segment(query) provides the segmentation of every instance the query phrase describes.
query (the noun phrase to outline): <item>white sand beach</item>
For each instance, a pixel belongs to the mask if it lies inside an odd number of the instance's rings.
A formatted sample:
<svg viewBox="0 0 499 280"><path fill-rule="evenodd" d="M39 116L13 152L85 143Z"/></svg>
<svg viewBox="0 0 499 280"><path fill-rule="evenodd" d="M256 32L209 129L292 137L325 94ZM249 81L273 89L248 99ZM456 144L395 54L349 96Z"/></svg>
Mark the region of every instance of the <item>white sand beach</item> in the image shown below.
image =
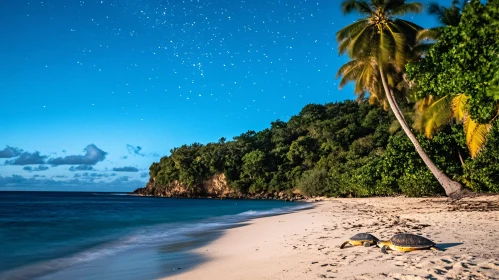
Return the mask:
<svg viewBox="0 0 499 280"><path fill-rule="evenodd" d="M446 198L410 198L400 197L353 199L326 199L315 203L315 208L285 215L262 218L251 221L249 225L227 230L222 237L203 247L198 248L194 252L209 259L195 268L169 278L174 279L311 279L325 278L346 279L499 279L499 196L487 196L451 202ZM438 252L426 250L403 253L391 251L387 254L383 254L378 247L348 247L340 250L339 245L358 232L369 232L381 239L387 239L396 233L402 232L420 234L434 241L446 251Z"/></svg>

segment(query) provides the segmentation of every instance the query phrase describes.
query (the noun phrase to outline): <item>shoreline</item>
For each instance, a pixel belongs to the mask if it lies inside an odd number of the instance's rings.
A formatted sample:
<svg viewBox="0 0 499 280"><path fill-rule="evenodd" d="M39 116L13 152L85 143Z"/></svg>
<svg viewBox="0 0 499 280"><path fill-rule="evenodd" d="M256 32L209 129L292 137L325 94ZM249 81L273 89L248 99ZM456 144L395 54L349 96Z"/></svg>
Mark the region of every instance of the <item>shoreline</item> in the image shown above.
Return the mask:
<svg viewBox="0 0 499 280"><path fill-rule="evenodd" d="M464 199L453 203L446 198L412 198L398 197L346 199L326 199L320 202L315 202L312 209L302 210L288 214L252 219L244 226L227 229L222 232L220 237L205 245L190 251L206 260L196 266L164 279L310 279L325 278L348 279L442 279L499 279L499 248L496 244L495 234L499 229L499 195ZM387 239L396 233L405 232L420 234L436 242L445 252L435 252L426 250L404 253L390 251L386 255L381 253L378 247L351 247L340 250L339 245L358 232L369 232L381 239Z"/></svg>

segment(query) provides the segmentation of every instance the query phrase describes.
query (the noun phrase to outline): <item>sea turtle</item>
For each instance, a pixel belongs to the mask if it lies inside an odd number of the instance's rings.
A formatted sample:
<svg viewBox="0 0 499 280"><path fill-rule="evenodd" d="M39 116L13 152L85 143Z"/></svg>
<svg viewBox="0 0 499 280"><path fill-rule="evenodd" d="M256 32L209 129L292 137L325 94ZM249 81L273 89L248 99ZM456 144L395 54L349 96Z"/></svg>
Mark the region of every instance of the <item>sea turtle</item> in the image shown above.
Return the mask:
<svg viewBox="0 0 499 280"><path fill-rule="evenodd" d="M442 249L438 248L434 242L424 237L417 235L413 234L409 234L403 233L405 234L397 234L393 236L390 240L386 241L378 241L377 244L380 247L382 252L386 254L388 249L404 252L412 251L416 250L429 249L437 251L443 251Z"/></svg>
<svg viewBox="0 0 499 280"><path fill-rule="evenodd" d="M379 240L374 236L368 233L358 233L353 236L347 241L344 242L340 247L340 249L342 249L348 244L355 246L364 245L362 246L368 247L372 245L376 245Z"/></svg>

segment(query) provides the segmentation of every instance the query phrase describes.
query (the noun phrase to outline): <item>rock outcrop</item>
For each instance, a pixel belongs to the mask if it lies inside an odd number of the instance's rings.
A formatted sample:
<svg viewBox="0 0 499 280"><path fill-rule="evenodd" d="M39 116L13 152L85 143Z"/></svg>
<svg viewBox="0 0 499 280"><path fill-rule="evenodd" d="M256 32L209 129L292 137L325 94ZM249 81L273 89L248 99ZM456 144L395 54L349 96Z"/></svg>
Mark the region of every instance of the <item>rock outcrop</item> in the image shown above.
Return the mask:
<svg viewBox="0 0 499 280"><path fill-rule="evenodd" d="M243 194L233 190L229 187L224 173L213 176L203 182L203 185L195 188L190 188L177 181L173 181L168 185L158 185L152 177L144 188L137 189L132 193L141 196L151 196L177 198L225 198L248 199L276 199L290 201L305 199L306 198L299 193L295 193L289 194L284 192Z"/></svg>

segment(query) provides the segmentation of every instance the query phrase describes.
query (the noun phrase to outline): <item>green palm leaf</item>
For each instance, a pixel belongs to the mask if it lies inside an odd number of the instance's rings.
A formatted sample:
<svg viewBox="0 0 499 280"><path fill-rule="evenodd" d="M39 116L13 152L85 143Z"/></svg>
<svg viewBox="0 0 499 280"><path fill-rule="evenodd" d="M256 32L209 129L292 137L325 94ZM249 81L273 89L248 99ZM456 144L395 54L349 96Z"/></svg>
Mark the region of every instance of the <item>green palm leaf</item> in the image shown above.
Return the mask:
<svg viewBox="0 0 499 280"><path fill-rule="evenodd" d="M352 57L359 57L363 56L370 55L369 46L371 42L372 34L373 30L367 26L362 30L362 31L358 33L356 37L351 40L349 48L349 55Z"/></svg>
<svg viewBox="0 0 499 280"><path fill-rule="evenodd" d="M458 122L463 122L466 144L472 158L476 157L483 147L492 126L492 122L485 124L478 123L471 118L467 110L467 102L469 97L463 94L459 94L455 96L447 95L437 100L431 95L417 102L415 106L416 112L413 125L414 128L420 131L424 131L426 137L431 139L436 131L443 126L448 124L453 118Z"/></svg>
<svg viewBox="0 0 499 280"><path fill-rule="evenodd" d="M462 122L464 119L467 113L466 106L469 98L467 95L463 94L458 94L452 99L451 108L453 115L457 120Z"/></svg>
<svg viewBox="0 0 499 280"><path fill-rule="evenodd" d="M379 60L381 64L384 64L392 60L392 53L394 53L395 47L395 43L394 39L388 31L384 30L380 35L380 47L378 57L378 62Z"/></svg>
<svg viewBox="0 0 499 280"><path fill-rule="evenodd" d="M359 63L353 67L351 67L342 72L342 79L340 82L339 87L340 89L344 87L348 82L357 80L361 74L364 69L363 69L361 64Z"/></svg>
<svg viewBox="0 0 499 280"><path fill-rule="evenodd" d="M466 143L470 152L472 158L475 158L479 153L483 147L492 126L492 123L482 124L478 123L473 120L468 114L466 114L463 121L466 138Z"/></svg>
<svg viewBox="0 0 499 280"><path fill-rule="evenodd" d="M431 139L436 131L443 126L448 124L452 119L452 113L450 109L452 98L449 94L435 101L432 95L416 103L415 107L417 108L413 126L420 131L424 131L427 138Z"/></svg>
<svg viewBox="0 0 499 280"><path fill-rule="evenodd" d="M339 54L343 54L347 51L351 41L351 39L344 39L346 40L341 41L338 46L338 50Z"/></svg>
<svg viewBox="0 0 499 280"><path fill-rule="evenodd" d="M443 18L444 16L444 12L443 7L438 4L438 3L433 2L428 5L428 13L431 15L435 15L439 18Z"/></svg>
<svg viewBox="0 0 499 280"><path fill-rule="evenodd" d="M350 69L354 67L358 66L359 63L358 60L352 60L341 66L337 73L336 78L340 77L344 73Z"/></svg>
<svg viewBox="0 0 499 280"><path fill-rule="evenodd" d="M425 29L421 30L417 33L416 38L417 41L432 40L438 40L441 34L441 30L436 28L431 28L433 29Z"/></svg>
<svg viewBox="0 0 499 280"><path fill-rule="evenodd" d="M433 2L429 4L428 11L429 15L435 15L440 22L445 25L456 26L458 25L461 17L462 12L467 4L468 4L468 0L464 0L460 8L458 5L460 1L456 0L453 0L450 7L446 7L442 6L437 3Z"/></svg>
<svg viewBox="0 0 499 280"><path fill-rule="evenodd" d="M342 10L344 14L348 14L354 12L359 12L357 13L368 15L372 13L372 11L369 5L366 1L352 0L347 0L342 3Z"/></svg>
<svg viewBox="0 0 499 280"><path fill-rule="evenodd" d="M384 11L382 12L386 13L401 6L404 5L406 1L404 0L382 0L380 1L379 2L378 7L379 7Z"/></svg>
<svg viewBox="0 0 499 280"><path fill-rule="evenodd" d="M405 64L406 60L406 56L408 52L406 44L405 45L406 42L404 34L398 30L398 28L395 24L391 23L387 25L387 29L389 30L390 37L394 38L392 39L393 43L391 51L391 59L394 59L395 64L398 68L402 68Z"/></svg>
<svg viewBox="0 0 499 280"><path fill-rule="evenodd" d="M411 22L399 19L395 19L394 23L398 28L399 32L403 33L405 38L408 49L410 49L410 46L413 46L417 44L417 40L416 37L419 31L423 29L422 27L418 25Z"/></svg>
<svg viewBox="0 0 499 280"><path fill-rule="evenodd" d="M363 29L368 25L368 20L364 19L365 20L360 20L356 22L345 27L339 31L338 31L336 35L337 41L341 42L342 41L349 38L354 37L356 33L357 33Z"/></svg>
<svg viewBox="0 0 499 280"><path fill-rule="evenodd" d="M341 67L336 75L342 76L339 86L340 89L344 87L348 82L355 82L354 92L357 96L357 100L364 100L368 91L369 95L368 99L371 104L375 103L384 98L383 93L379 86L379 75L376 62L370 57L365 57L354 60L348 62Z"/></svg>

